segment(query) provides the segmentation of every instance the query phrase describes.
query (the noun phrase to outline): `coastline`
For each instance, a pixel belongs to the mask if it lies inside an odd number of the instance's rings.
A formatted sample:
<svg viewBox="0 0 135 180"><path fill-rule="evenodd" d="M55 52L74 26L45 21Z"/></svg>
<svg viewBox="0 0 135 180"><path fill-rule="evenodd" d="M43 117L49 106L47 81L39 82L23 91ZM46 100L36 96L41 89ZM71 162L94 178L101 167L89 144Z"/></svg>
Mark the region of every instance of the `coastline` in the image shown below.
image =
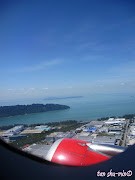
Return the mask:
<svg viewBox="0 0 135 180"><path fill-rule="evenodd" d="M91 121L96 120L99 118L103 117L118 116L122 116L126 114L134 114L135 112L135 108L134 110L135 104L135 102L128 102L126 101L120 104L119 102L114 104L111 104L105 101L93 103L88 100L88 102L84 101L78 102L75 101L74 103L70 102L68 103L65 101L62 103L62 100L60 103L69 105L70 107L69 109L65 109L62 111L57 110L53 111L49 111L40 113L34 113L9 117L0 118L0 126L10 125L17 124L32 124L41 123L54 122L70 120L85 121Z"/></svg>
<svg viewBox="0 0 135 180"><path fill-rule="evenodd" d="M35 123L31 124L27 124L26 122L26 124L20 123L13 124L3 125L1 126L0 124L0 127L7 127L5 126L9 127L8 126L23 125L21 124L28 126L28 127L38 125L46 125L50 123L51 124L59 123L71 121L75 121L79 123L83 123L87 122L88 123L92 121L106 121L108 119L113 117L114 118L120 118L118 117L123 118L125 118L125 116L133 116L134 118L135 114L135 113L131 114L125 114L121 116L117 116L113 115L115 116L102 117L95 119L88 121L90 120L81 120L69 119L61 121L51 121L53 122L49 121L44 123L42 122ZM22 115L17 115L20 116ZM35 114L34 112L33 114Z"/></svg>
<svg viewBox="0 0 135 180"><path fill-rule="evenodd" d="M17 115L5 117L0 117L0 121L2 119L6 119L14 117L25 116L35 114L45 113L53 111L53 112L56 111L65 110L69 109L68 107L67 109L63 109L55 110L51 110L43 112L38 112L32 113L28 113L20 115Z"/></svg>
<svg viewBox="0 0 135 180"><path fill-rule="evenodd" d="M56 104L52 103L54 104L47 103L49 104L43 104L35 103L37 104L19 105L4 106L0 106L0 118L8 117L12 116L25 115L35 113L39 113L51 111L60 110L69 109L70 107L66 105Z"/></svg>

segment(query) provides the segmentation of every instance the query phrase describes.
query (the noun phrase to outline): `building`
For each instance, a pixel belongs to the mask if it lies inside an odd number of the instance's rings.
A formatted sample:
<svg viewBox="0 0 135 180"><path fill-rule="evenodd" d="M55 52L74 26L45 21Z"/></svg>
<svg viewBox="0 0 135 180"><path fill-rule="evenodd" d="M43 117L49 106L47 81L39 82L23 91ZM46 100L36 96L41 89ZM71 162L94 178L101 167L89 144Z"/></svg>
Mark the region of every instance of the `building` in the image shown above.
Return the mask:
<svg viewBox="0 0 135 180"><path fill-rule="evenodd" d="M100 127L104 125L104 121L91 121L90 124L92 126L100 126Z"/></svg>
<svg viewBox="0 0 135 180"><path fill-rule="evenodd" d="M9 140L10 142L22 139L23 138L28 137L25 135L16 135L12 136L9 136Z"/></svg>
<svg viewBox="0 0 135 180"><path fill-rule="evenodd" d="M109 128L108 136L109 135L121 135L122 129L123 128Z"/></svg>
<svg viewBox="0 0 135 180"><path fill-rule="evenodd" d="M104 125L94 125L94 127L100 128Z"/></svg>
<svg viewBox="0 0 135 180"><path fill-rule="evenodd" d="M92 143L101 144L115 145L116 143L116 138L115 137L105 136L98 136L94 139L93 139Z"/></svg>
<svg viewBox="0 0 135 180"><path fill-rule="evenodd" d="M135 136L135 127L133 123L131 127L130 125L130 135Z"/></svg>
<svg viewBox="0 0 135 180"><path fill-rule="evenodd" d="M108 131L108 127L102 127L98 130L100 134L101 133L108 133L109 129Z"/></svg>
<svg viewBox="0 0 135 180"><path fill-rule="evenodd" d="M37 126L33 129L39 130L43 130L47 131L53 129L51 127L40 125L42 126Z"/></svg>
<svg viewBox="0 0 135 180"><path fill-rule="evenodd" d="M84 127L83 132L89 132L89 131L91 128L91 126L85 126L85 129Z"/></svg>
<svg viewBox="0 0 135 180"><path fill-rule="evenodd" d="M49 136L48 137L47 135L45 140L48 141L46 142L50 144L51 142L51 144L55 142L55 138L52 136L53 137Z"/></svg>
<svg viewBox="0 0 135 180"><path fill-rule="evenodd" d="M93 138L92 136L76 136L72 139L82 140L83 141L92 142Z"/></svg>
<svg viewBox="0 0 135 180"><path fill-rule="evenodd" d="M135 127L131 132L130 134L134 136L135 136Z"/></svg>
<svg viewBox="0 0 135 180"><path fill-rule="evenodd" d="M81 131L83 132L77 134L77 135L82 136L89 136L91 134L89 132L85 132Z"/></svg>
<svg viewBox="0 0 135 180"><path fill-rule="evenodd" d="M35 144L35 143L25 148L24 151L26 151L26 152L37 156L43 158L45 158L51 146L52 145L43 145Z"/></svg>
<svg viewBox="0 0 135 180"><path fill-rule="evenodd" d="M125 122L127 120L124 118L117 118L114 120L120 120L121 122Z"/></svg>
<svg viewBox="0 0 135 180"><path fill-rule="evenodd" d="M118 125L124 123L125 123L125 118L121 118L113 119L115 118L110 118L104 123L107 125Z"/></svg>
<svg viewBox="0 0 135 180"><path fill-rule="evenodd" d="M91 136L89 132L80 132L82 133L77 133L76 135L72 137L72 139L76 139L89 142L92 142L92 139L96 138L95 137L93 133ZM92 135L93 135L93 136L92 137Z"/></svg>
<svg viewBox="0 0 135 180"><path fill-rule="evenodd" d="M75 131L77 133L79 133L83 130L81 128L77 128Z"/></svg>
<svg viewBox="0 0 135 180"><path fill-rule="evenodd" d="M0 136L2 136L4 132L5 131L0 131Z"/></svg>
<svg viewBox="0 0 135 180"><path fill-rule="evenodd" d="M129 140L127 145L130 146L135 144L135 139L130 139L132 140Z"/></svg>
<svg viewBox="0 0 135 180"><path fill-rule="evenodd" d="M3 133L2 137L7 138L11 136L17 135L18 134L22 131L24 130L24 126L22 125L18 126L16 126L8 130Z"/></svg>
<svg viewBox="0 0 135 180"><path fill-rule="evenodd" d="M114 132L116 131L110 131L109 130L108 135L121 135L121 132L116 132L118 131Z"/></svg>
<svg viewBox="0 0 135 180"><path fill-rule="evenodd" d="M117 127L113 128L114 127L110 128L109 127L109 131L116 132L121 132L122 130L122 128L115 128Z"/></svg>
<svg viewBox="0 0 135 180"><path fill-rule="evenodd" d="M92 133L96 131L97 129L97 127L86 126L84 130L82 131L87 132L88 132Z"/></svg>
<svg viewBox="0 0 135 180"><path fill-rule="evenodd" d="M97 131L97 127L92 127L88 132L92 133Z"/></svg>
<svg viewBox="0 0 135 180"><path fill-rule="evenodd" d="M20 133L21 135L26 134L34 134L43 132L45 130L33 129L25 129L24 131Z"/></svg>
<svg viewBox="0 0 135 180"><path fill-rule="evenodd" d="M46 136L46 141L49 142L54 142L59 139L62 138L71 138L76 134L73 132L65 132L67 133L61 132L55 132L53 133L49 134L51 135Z"/></svg>

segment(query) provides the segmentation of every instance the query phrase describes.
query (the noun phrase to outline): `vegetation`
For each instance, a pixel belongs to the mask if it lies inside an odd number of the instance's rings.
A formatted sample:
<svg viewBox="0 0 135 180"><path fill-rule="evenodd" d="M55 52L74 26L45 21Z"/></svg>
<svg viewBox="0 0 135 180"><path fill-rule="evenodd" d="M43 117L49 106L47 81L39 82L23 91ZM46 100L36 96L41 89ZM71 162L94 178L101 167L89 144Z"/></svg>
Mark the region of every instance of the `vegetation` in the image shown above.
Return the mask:
<svg viewBox="0 0 135 180"><path fill-rule="evenodd" d="M65 125L69 125L78 123L78 121L74 120L66 120L68 121L55 122L46 123L46 125L51 126L56 126Z"/></svg>
<svg viewBox="0 0 135 180"><path fill-rule="evenodd" d="M30 145L34 143L41 142L43 140L45 140L46 135L47 135L53 132L57 132L61 131L64 132L74 130L79 127L89 122L80 123L79 121L73 120L66 120L68 121L56 122L52 122L43 124L43 123L34 124L28 125L24 125L24 127L30 127L32 128L36 126L37 125L47 125L53 127L60 127L60 129L57 129L53 130L53 129L50 131L43 131L42 133L38 134L30 134L25 138L23 138L14 142L10 143L12 145L18 148L19 148L27 144L31 144ZM124 118L132 120L130 121L133 122L134 122L133 119L135 115L134 114L131 114L122 116ZM11 128L15 126L12 125L8 125L10 126L6 126L0 127L1 130L6 130ZM98 136L115 136L113 135L109 135L106 133L99 133ZM122 141L124 137L124 133L125 131L124 129L123 133L120 143L121 146L122 142ZM104 120L109 118L107 117L103 117L103 118L98 119L100 120ZM43 106L45 106L44 104ZM125 127L124 128L125 130Z"/></svg>
<svg viewBox="0 0 135 180"><path fill-rule="evenodd" d="M30 134L26 137L19 140L15 141L9 144L17 148L23 147L24 145L28 144L32 145L31 144L39 142L45 139L46 135L50 134L51 132L52 131L46 132L45 132L37 134Z"/></svg>
<svg viewBox="0 0 135 180"><path fill-rule="evenodd" d="M28 127L33 128L36 126L41 125L56 126L54 127L63 126L71 125L69 126L77 124L80 125L80 123L78 121L74 120L68 120L66 121L57 122L45 123L41 123L31 124L29 125L23 124L24 128ZM13 125L2 126L1 125L0 130L7 130L14 127L14 126L23 125L21 124L15 124ZM86 122L82 123L81 124L81 125L86 124Z"/></svg>
<svg viewBox="0 0 135 180"><path fill-rule="evenodd" d="M53 132L60 132L58 131L62 132L60 131L64 132L68 131L73 130L83 125L81 124L77 121L73 120L70 120L66 121L58 122L46 123L46 125L52 126L56 125L54 126L58 126L62 128L61 129L57 129L48 131L43 131L42 133L38 134L30 134L26 137L19 140L15 141L11 143L9 143L15 147L19 148L27 144L31 144L30 145L34 143L40 142L45 139L46 135L47 135ZM29 128L31 126L30 124Z"/></svg>
<svg viewBox="0 0 135 180"><path fill-rule="evenodd" d="M78 123L80 122L70 120L65 122L64 121L60 123L62 124L58 125L62 128L57 131L60 131L64 132L74 130L83 125L83 124ZM71 123L70 124L70 122L71 122Z"/></svg>
<svg viewBox="0 0 135 180"><path fill-rule="evenodd" d="M20 115L35 113L44 112L57 110L61 110L70 108L69 106L56 104L45 104L47 105L41 104L33 104L31 105L24 105L8 106L0 106L0 118L5 117Z"/></svg>
<svg viewBox="0 0 135 180"><path fill-rule="evenodd" d="M123 118L127 119L131 119L134 118L135 114L127 114L123 116Z"/></svg>
<svg viewBox="0 0 135 180"><path fill-rule="evenodd" d="M129 121L129 125L132 123L134 123L134 119L130 119Z"/></svg>
<svg viewBox="0 0 135 180"><path fill-rule="evenodd" d="M96 120L101 121L108 120L110 118L116 118L116 116L112 116L110 117L103 117Z"/></svg>
<svg viewBox="0 0 135 180"><path fill-rule="evenodd" d="M135 117L135 114L127 114L123 116L118 116L118 118L132 119ZM105 117L99 118L96 120L100 121L107 120L110 118L116 118L116 116L112 116L110 117Z"/></svg>
<svg viewBox="0 0 135 180"><path fill-rule="evenodd" d="M96 119L99 121L108 120L110 118L108 117L104 117Z"/></svg>
<svg viewBox="0 0 135 180"><path fill-rule="evenodd" d="M7 125L9 126L4 126L0 127L0 131L1 129L2 131L10 129L14 127L14 125Z"/></svg>
<svg viewBox="0 0 135 180"><path fill-rule="evenodd" d="M120 140L119 146L122 146L122 140Z"/></svg>
<svg viewBox="0 0 135 180"><path fill-rule="evenodd" d="M62 127L58 130L57 131L67 132L66 131L74 130L79 127L83 125L84 124L86 124L86 122L79 124L81 123L75 120L66 120L68 121L55 122L49 123L47 123L45 124L49 126Z"/></svg>
<svg viewBox="0 0 135 180"><path fill-rule="evenodd" d="M14 126L18 126L23 124L14 124L14 125L1 126L0 129L2 131L3 131L13 128ZM24 128L29 127L29 125L24 124L23 123Z"/></svg>
<svg viewBox="0 0 135 180"><path fill-rule="evenodd" d="M125 131L124 129L121 140L124 140L124 137Z"/></svg>

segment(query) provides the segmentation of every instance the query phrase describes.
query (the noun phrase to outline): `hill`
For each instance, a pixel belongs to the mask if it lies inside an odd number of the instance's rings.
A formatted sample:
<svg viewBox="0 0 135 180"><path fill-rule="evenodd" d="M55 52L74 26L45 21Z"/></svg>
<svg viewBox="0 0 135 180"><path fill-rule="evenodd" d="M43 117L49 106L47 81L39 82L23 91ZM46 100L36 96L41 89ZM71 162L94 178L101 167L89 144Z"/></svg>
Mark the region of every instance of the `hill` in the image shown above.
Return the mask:
<svg viewBox="0 0 135 180"><path fill-rule="evenodd" d="M35 113L44 112L58 110L62 110L70 108L69 106L56 104L45 104L47 105L41 104L33 104L31 105L23 105L7 106L0 106L0 118L5 117L20 115Z"/></svg>

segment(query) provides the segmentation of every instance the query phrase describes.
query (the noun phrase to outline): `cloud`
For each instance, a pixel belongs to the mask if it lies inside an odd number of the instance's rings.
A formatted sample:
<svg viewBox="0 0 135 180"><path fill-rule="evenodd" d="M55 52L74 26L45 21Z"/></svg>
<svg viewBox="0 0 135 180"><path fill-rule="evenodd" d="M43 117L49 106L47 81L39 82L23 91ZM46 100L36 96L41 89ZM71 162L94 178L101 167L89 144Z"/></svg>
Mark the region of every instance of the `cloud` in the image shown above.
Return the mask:
<svg viewBox="0 0 135 180"><path fill-rule="evenodd" d="M101 42L97 41L85 41L87 42L79 43L76 49L78 51L84 51L89 50L91 52L96 52L97 54L97 52L101 53L102 52L110 50L109 49L109 47Z"/></svg>
<svg viewBox="0 0 135 180"><path fill-rule="evenodd" d="M105 86L102 84L99 85L100 89L101 88Z"/></svg>
<svg viewBox="0 0 135 180"><path fill-rule="evenodd" d="M43 90L48 90L48 88L43 88Z"/></svg>
<svg viewBox="0 0 135 180"><path fill-rule="evenodd" d="M19 72L31 72L41 70L47 67L56 65L61 63L63 61L59 60L56 59L56 60L42 62L36 65L31 66L27 67L25 67L19 70Z"/></svg>
<svg viewBox="0 0 135 180"><path fill-rule="evenodd" d="M16 91L16 94L22 95L26 94L24 95L28 94L32 94L31 93L33 94L35 92L35 88L21 88L21 89Z"/></svg>
<svg viewBox="0 0 135 180"><path fill-rule="evenodd" d="M66 88L71 89L72 89L72 86L70 86Z"/></svg>
<svg viewBox="0 0 135 180"><path fill-rule="evenodd" d="M87 55L81 58L83 59L80 60L84 61L88 61L95 62L95 61L99 62L100 60L100 62L104 60L104 61L111 60L112 60L109 56L105 55L100 55L102 54L98 55L96 53L92 53L94 54Z"/></svg>
<svg viewBox="0 0 135 180"><path fill-rule="evenodd" d="M110 72L112 73L112 71L115 75L118 74L116 75L127 77L129 80L129 76L130 78L134 78L135 76L135 67L134 69L135 65L135 61L127 61L125 62L120 64L116 66L109 69Z"/></svg>
<svg viewBox="0 0 135 180"><path fill-rule="evenodd" d="M124 86L126 84L122 82L121 84L120 82L120 86Z"/></svg>
<svg viewBox="0 0 135 180"><path fill-rule="evenodd" d="M13 89L8 89L8 91L13 91Z"/></svg>
<svg viewBox="0 0 135 180"><path fill-rule="evenodd" d="M29 90L33 90L32 91L36 89L34 88L29 88Z"/></svg>

